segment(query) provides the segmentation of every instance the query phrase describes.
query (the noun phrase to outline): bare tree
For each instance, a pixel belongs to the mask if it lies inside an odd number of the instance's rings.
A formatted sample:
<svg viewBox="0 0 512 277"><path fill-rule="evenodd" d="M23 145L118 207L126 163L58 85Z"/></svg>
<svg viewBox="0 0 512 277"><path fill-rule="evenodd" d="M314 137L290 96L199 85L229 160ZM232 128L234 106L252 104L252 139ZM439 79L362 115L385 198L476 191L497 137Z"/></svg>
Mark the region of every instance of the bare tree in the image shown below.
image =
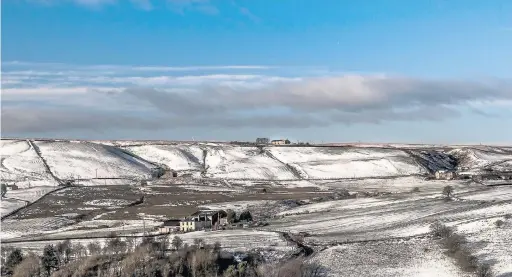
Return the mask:
<svg viewBox="0 0 512 277"><path fill-rule="evenodd" d="M155 247L156 245L156 249L155 249L157 252L159 257L164 257L165 255L165 253L169 247L169 238L166 234L165 236L158 237L155 242L156 242Z"/></svg>
<svg viewBox="0 0 512 277"><path fill-rule="evenodd" d="M289 261L277 266L275 265L264 265L259 267L257 271L258 276L273 277L322 277L327 275L320 265L312 262L308 262L302 258L297 258Z"/></svg>
<svg viewBox="0 0 512 277"><path fill-rule="evenodd" d="M127 237L125 240L126 243L126 247L128 252L132 252L133 251L136 244L136 238L134 237Z"/></svg>
<svg viewBox="0 0 512 277"><path fill-rule="evenodd" d="M71 253L71 244L70 240L66 240L62 242L61 242L56 245L56 249L59 260L59 264L61 265L63 264L67 264L69 261Z"/></svg>
<svg viewBox="0 0 512 277"><path fill-rule="evenodd" d="M117 255L126 251L126 242L123 241L118 237L114 238L110 238L107 243L106 250L106 252Z"/></svg>
<svg viewBox="0 0 512 277"><path fill-rule="evenodd" d="M194 238L193 242L195 246L199 248L204 247L204 239L200 238Z"/></svg>
<svg viewBox="0 0 512 277"><path fill-rule="evenodd" d="M71 245L71 251L74 255L76 259L81 259L87 256L87 250L85 246L81 243L79 242Z"/></svg>
<svg viewBox="0 0 512 277"><path fill-rule="evenodd" d="M151 251L149 245L144 245L136 248L135 251L130 254L122 261L120 266L121 270L122 276L148 276L144 274L146 272L148 263L151 259Z"/></svg>
<svg viewBox="0 0 512 277"><path fill-rule="evenodd" d="M101 245L97 242L91 242L87 244L87 248L90 256L95 255L100 253L102 249Z"/></svg>
<svg viewBox="0 0 512 277"><path fill-rule="evenodd" d="M453 187L449 185L443 188L443 192L442 192L447 198L451 198L454 191Z"/></svg>

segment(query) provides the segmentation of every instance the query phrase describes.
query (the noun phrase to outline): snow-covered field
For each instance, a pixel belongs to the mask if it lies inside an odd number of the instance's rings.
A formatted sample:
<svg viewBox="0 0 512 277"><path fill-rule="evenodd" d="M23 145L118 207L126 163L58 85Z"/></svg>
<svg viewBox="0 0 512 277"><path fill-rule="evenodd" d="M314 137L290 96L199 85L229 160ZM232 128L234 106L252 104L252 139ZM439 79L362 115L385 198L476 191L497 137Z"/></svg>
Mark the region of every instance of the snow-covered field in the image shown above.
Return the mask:
<svg viewBox="0 0 512 277"><path fill-rule="evenodd" d="M455 181L437 180L426 180L420 177L410 176L412 177L382 178L375 178L359 180L338 180L316 181L318 185L334 189L346 189L350 191L378 191L401 192L409 192L415 188L421 189L419 191L426 192L441 191L444 186L450 185L457 189L469 189L472 187L467 185L468 181L453 180Z"/></svg>
<svg viewBox="0 0 512 277"><path fill-rule="evenodd" d="M65 218L53 217L49 217L47 218L39 218L19 220L13 220L7 219L2 222L2 226L1 239L4 240L4 239L25 236L29 235L30 236L41 234L51 231L58 230L68 224L70 224L74 222Z"/></svg>
<svg viewBox="0 0 512 277"><path fill-rule="evenodd" d="M316 254L312 259L327 269L329 276L378 277L404 276L427 277L435 276L442 277L468 277L473 276L467 273L463 273L451 259L443 254L443 250L435 243L424 239L418 239L407 241L393 241L350 244L330 247Z"/></svg>
<svg viewBox="0 0 512 277"><path fill-rule="evenodd" d="M503 216L491 218L468 222L457 226L457 231L463 233L466 237L471 248L478 258L492 261L492 265L495 276L512 276L512 256L510 252L512 248L512 219L508 219ZM502 220L505 224L501 227L497 227L495 223L497 220ZM509 208L508 212L512 213L512 212Z"/></svg>

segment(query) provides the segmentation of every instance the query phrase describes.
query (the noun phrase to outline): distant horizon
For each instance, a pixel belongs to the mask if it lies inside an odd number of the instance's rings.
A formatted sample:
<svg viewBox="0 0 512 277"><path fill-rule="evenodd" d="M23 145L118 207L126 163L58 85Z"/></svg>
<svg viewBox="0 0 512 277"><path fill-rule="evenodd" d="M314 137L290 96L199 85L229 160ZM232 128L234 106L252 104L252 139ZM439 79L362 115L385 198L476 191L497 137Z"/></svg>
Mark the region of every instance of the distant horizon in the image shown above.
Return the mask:
<svg viewBox="0 0 512 277"><path fill-rule="evenodd" d="M117 141L124 142L160 142L181 143L179 142L187 143L191 142L204 143L222 143L245 142L249 143L253 142L255 143L256 138L253 140L215 140L211 139L201 140L184 140L162 139L92 139L70 138L34 137L1 137L0 140L27 140L46 141L44 140L53 141L73 141L96 142L113 142ZM345 142L335 141L325 141L321 142L307 141L291 141L291 145L276 145L279 146L292 146L297 143L309 143L313 146L317 145L324 146L339 146L362 145L379 145L383 146L388 145L422 145L429 146L427 145L440 146L493 146L512 147L512 143L428 143L406 142L382 142L360 141L349 141Z"/></svg>

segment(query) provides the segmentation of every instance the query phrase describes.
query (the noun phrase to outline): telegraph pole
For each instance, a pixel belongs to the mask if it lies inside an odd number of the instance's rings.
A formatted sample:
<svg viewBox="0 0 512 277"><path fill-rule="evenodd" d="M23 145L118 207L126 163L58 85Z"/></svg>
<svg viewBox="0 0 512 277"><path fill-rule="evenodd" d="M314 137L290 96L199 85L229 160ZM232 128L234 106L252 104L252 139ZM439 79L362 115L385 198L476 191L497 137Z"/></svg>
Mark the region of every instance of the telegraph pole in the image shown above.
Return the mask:
<svg viewBox="0 0 512 277"><path fill-rule="evenodd" d="M145 214L143 214L143 239L145 239L146 235L145 220Z"/></svg>

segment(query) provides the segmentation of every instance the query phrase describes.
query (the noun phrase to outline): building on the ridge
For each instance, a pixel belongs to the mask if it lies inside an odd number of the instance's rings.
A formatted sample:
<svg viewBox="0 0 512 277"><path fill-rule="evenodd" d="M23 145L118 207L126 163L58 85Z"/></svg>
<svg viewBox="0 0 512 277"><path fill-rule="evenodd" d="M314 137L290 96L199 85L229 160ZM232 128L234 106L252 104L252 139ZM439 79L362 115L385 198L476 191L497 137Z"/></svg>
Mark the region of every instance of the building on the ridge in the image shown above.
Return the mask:
<svg viewBox="0 0 512 277"><path fill-rule="evenodd" d="M290 144L290 141L287 139L281 139L279 140L273 140L272 139L271 144L276 145L285 145Z"/></svg>

